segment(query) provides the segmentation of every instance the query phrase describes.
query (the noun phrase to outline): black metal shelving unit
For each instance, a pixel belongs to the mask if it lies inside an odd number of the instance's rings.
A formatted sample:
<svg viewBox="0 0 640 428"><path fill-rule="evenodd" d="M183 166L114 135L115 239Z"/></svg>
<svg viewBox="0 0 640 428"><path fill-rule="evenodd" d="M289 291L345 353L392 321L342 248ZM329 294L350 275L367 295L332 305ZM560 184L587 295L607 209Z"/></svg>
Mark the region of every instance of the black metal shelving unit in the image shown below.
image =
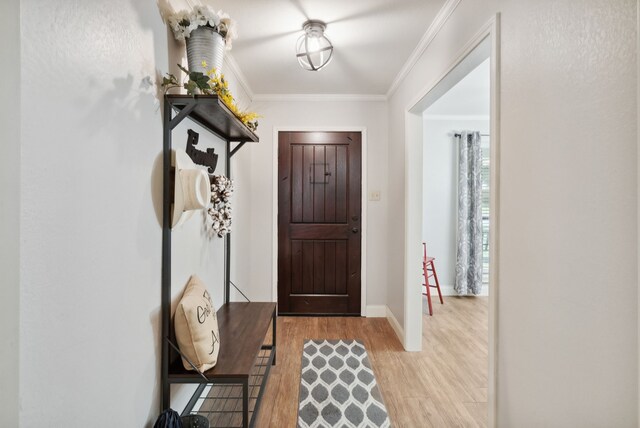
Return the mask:
<svg viewBox="0 0 640 428"><path fill-rule="evenodd" d="M192 413L195 405L199 405L198 413L208 417L213 426L233 426L244 427L253 426L271 364L275 366L276 344L276 309L274 303L242 303L230 302L230 261L231 237L228 233L225 238L224 304L218 312L221 348L217 366L203 373L196 370L187 372L182 365L171 323L171 208L173 201L172 132L184 119L188 118L225 142L225 173L231 179L231 159L246 142L259 142L258 137L238 119L216 95L166 95L164 100L163 125L163 207L161 322L162 345L161 380L161 410L169 409L170 405L170 385L174 383L191 383L200 384L182 414ZM264 343L269 328L272 329L271 343Z"/></svg>

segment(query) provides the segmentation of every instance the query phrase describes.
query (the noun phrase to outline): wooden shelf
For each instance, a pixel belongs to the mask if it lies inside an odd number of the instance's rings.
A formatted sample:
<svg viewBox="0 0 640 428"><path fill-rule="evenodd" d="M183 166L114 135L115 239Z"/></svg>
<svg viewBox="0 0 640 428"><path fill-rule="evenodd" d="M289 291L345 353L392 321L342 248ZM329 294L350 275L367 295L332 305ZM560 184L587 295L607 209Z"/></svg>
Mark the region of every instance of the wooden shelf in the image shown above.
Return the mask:
<svg viewBox="0 0 640 428"><path fill-rule="evenodd" d="M258 136L239 120L220 99L217 95L166 95L166 98L172 108L179 112L191 104L196 104L187 116L209 131L226 140L238 142L259 142Z"/></svg>
<svg viewBox="0 0 640 428"><path fill-rule="evenodd" d="M263 348L264 340L275 315L276 303L248 302L231 302L223 305L217 313L220 342L220 351L216 366L203 374L212 382L223 379L240 379L249 378L259 353ZM174 383L207 383L198 372L185 370L180 358L176 358L169 367L169 382Z"/></svg>

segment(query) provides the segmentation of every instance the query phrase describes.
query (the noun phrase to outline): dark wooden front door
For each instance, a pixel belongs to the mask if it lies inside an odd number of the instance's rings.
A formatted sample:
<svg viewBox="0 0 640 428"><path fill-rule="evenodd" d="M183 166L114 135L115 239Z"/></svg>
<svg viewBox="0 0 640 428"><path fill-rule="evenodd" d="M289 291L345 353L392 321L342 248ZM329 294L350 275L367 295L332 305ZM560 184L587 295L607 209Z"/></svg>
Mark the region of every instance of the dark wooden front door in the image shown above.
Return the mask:
<svg viewBox="0 0 640 428"><path fill-rule="evenodd" d="M279 132L278 243L278 308L280 314L341 314L360 315L361 303L361 134L357 132Z"/></svg>

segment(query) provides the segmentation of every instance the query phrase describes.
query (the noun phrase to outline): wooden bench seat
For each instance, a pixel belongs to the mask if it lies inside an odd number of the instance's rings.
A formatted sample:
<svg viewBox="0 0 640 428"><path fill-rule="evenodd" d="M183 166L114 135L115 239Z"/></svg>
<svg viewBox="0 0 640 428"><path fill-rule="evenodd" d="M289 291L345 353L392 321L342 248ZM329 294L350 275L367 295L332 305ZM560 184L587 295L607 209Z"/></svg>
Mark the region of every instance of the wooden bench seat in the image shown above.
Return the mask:
<svg viewBox="0 0 640 428"><path fill-rule="evenodd" d="M198 372L185 369L178 355L170 365L168 378L171 383L212 383L249 378L257 357L263 347L268 330L274 323L276 312L276 304L259 302L231 302L222 306L217 312L220 342L220 350L217 363L215 367L203 373L208 380L203 379ZM275 342L272 346L275 353Z"/></svg>

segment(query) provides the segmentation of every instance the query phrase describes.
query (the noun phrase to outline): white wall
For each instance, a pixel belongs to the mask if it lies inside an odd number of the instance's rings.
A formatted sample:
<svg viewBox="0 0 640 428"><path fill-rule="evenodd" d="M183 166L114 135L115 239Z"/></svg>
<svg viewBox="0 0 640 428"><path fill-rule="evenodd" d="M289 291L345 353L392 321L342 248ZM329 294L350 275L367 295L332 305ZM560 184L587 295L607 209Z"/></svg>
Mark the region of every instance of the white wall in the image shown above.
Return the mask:
<svg viewBox="0 0 640 428"><path fill-rule="evenodd" d="M636 427L638 422L637 213L636 1L628 0L613 2L596 0L555 2L534 0L518 1L462 1L390 100L389 194L390 206L404 208L404 111L417 94L453 64L457 54L495 12L501 12L501 108L500 231L497 388L498 402L497 423L504 427L549 426ZM403 319L403 238L390 234L389 303L398 321ZM585 266L598 253L597 269Z"/></svg>
<svg viewBox="0 0 640 428"><path fill-rule="evenodd" d="M489 133L489 119L472 119L462 116L457 118L453 116L439 116L424 115L423 182L423 242L426 242L429 256L437 258L435 262L441 289L445 295L457 295L454 290L457 240L457 145L453 133L465 130L479 131L484 134Z"/></svg>
<svg viewBox="0 0 640 428"><path fill-rule="evenodd" d="M151 426L159 411L161 229L160 225L162 128L161 112L155 88L148 82L180 60L181 47L168 35L154 2L125 1L72 3L60 0L46 2L27 0L22 2L22 89L21 280L20 371L21 427L40 426L45 419L50 426ZM173 234L173 297L177 300L190 273L197 273L206 281L218 306L222 301L222 239L207 239L199 213ZM185 122L174 131L174 147L184 148L187 128L195 125ZM191 387L175 388L173 406L180 410ZM223 143L201 131L202 147L215 146L222 155ZM246 97L234 83L231 87L241 99ZM224 156L219 157L220 172L224 166ZM242 233L241 220L235 226Z"/></svg>
<svg viewBox="0 0 640 428"><path fill-rule="evenodd" d="M255 101L251 108L263 115L258 132L260 143L251 147L251 163L246 167L251 169L251 209L254 214L251 219L251 257L249 263L251 274L249 297L255 300L272 301L273 250L273 208L278 199L273 193L273 180L278 168L273 164L275 145L273 139L274 127L287 127L291 129L310 127L322 127L326 129L333 127L367 127L367 173L368 189L362 189L366 193L370 190L381 190L381 201L369 201L364 208L367 214L367 272L367 305L382 305L386 304L387 254L387 203L388 199L386 183L387 170L387 116L386 103L382 101L289 101Z"/></svg>
<svg viewBox="0 0 640 428"><path fill-rule="evenodd" d="M368 304L389 304L397 320L403 323L404 113L410 100L454 61L455 54L496 11L502 12L502 140L498 400L499 426L637 426L637 163L636 44L636 1L463 1L386 106L384 102L260 102L252 106L264 115L259 132L262 142L239 153L236 246L246 258L234 257L234 276L255 301L271 299L273 126L367 126L369 141L369 190L382 190L382 202L368 202ZM20 364L21 426L37 426L46 417L51 426L100 426L99 415L109 403L111 419L102 426L148 426L158 412L160 266L159 175L152 169L161 151L161 118L154 90L143 79L171 67L167 46L174 49L153 3L122 0L107 3L24 0L21 5L21 117L0 115L14 127L2 127L1 169L21 178L19 201L15 181L2 181L3 210L2 238L10 238L3 277L2 336L16 341L17 288L4 287L5 271L20 282ZM175 235L174 297L188 274L198 269L218 297L220 292L220 242L206 243L194 219ZM9 416L15 415L16 371L2 380ZM12 3L1 31L15 35L16 3ZM6 81L18 81L18 69L4 68ZM15 361L18 352L2 349L1 360ZM21 225L17 234L18 215L9 208L20 205ZM585 266L598 253L598 270ZM221 145L201 134L206 145ZM69 423L69 409L80 409ZM15 49L9 49L9 58L18 58Z"/></svg>
<svg viewBox="0 0 640 428"><path fill-rule="evenodd" d="M0 105L0 243L0 320L0 337L3 343L0 347L0 420L0 426L12 427L17 425L19 412L19 316L20 242L20 115L20 2L16 0L4 1L0 15L0 49L3 77L0 81L0 91L3 95L3 101Z"/></svg>

